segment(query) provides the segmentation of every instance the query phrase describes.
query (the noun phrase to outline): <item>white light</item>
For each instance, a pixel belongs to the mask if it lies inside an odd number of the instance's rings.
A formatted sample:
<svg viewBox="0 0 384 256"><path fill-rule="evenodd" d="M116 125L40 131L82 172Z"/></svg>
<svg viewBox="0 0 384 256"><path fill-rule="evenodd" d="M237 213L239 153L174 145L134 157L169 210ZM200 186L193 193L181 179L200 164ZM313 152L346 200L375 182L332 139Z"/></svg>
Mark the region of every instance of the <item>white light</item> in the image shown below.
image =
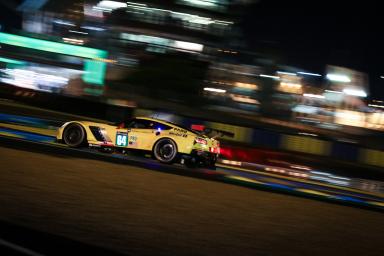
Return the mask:
<svg viewBox="0 0 384 256"><path fill-rule="evenodd" d="M380 78L384 79L384 76L380 76Z"/></svg>
<svg viewBox="0 0 384 256"><path fill-rule="evenodd" d="M269 75L261 74L258 76L263 77L270 78L278 80L281 79L277 76L275 76Z"/></svg>
<svg viewBox="0 0 384 256"><path fill-rule="evenodd" d="M368 106L372 107L383 108L384 108L384 106L382 105L369 104Z"/></svg>
<svg viewBox="0 0 384 256"><path fill-rule="evenodd" d="M86 34L84 35L89 34L87 32L77 31L73 30L69 30L69 32L80 34Z"/></svg>
<svg viewBox="0 0 384 256"><path fill-rule="evenodd" d="M343 93L343 92L331 90L325 90L325 92L334 93L340 94Z"/></svg>
<svg viewBox="0 0 384 256"><path fill-rule="evenodd" d="M309 94L303 94L304 97L316 98L320 99L324 99L325 97L323 95Z"/></svg>
<svg viewBox="0 0 384 256"><path fill-rule="evenodd" d="M69 26L75 26L75 24L70 22L59 20L54 20L53 22L57 24Z"/></svg>
<svg viewBox="0 0 384 256"><path fill-rule="evenodd" d="M343 82L347 83L351 82L351 80L348 76L344 75L334 74L327 74L326 78L332 81L339 82Z"/></svg>
<svg viewBox="0 0 384 256"><path fill-rule="evenodd" d="M141 6L148 6L145 4L137 3L133 2L127 2L127 4Z"/></svg>
<svg viewBox="0 0 384 256"><path fill-rule="evenodd" d="M292 165L289 167L303 170L307 170L307 171L311 170L311 168L303 166Z"/></svg>
<svg viewBox="0 0 384 256"><path fill-rule="evenodd" d="M97 27L89 26L82 26L81 28L89 30L99 31L103 31L106 29Z"/></svg>
<svg viewBox="0 0 384 256"><path fill-rule="evenodd" d="M215 6L217 5L213 2L205 0L183 0L185 1L195 5L206 6Z"/></svg>
<svg viewBox="0 0 384 256"><path fill-rule="evenodd" d="M303 132L299 132L298 134L303 135L316 137L319 135L316 134Z"/></svg>
<svg viewBox="0 0 384 256"><path fill-rule="evenodd" d="M94 7L93 5L92 10L102 12L111 12L112 10L113 9L106 8L95 6Z"/></svg>
<svg viewBox="0 0 384 256"><path fill-rule="evenodd" d="M182 41L175 41L173 47L186 50L193 51L201 52L202 51L204 46L201 44L194 43Z"/></svg>
<svg viewBox="0 0 384 256"><path fill-rule="evenodd" d="M293 76L297 76L297 74L289 72L281 71L277 71L278 74L289 75Z"/></svg>
<svg viewBox="0 0 384 256"><path fill-rule="evenodd" d="M226 159L222 160L222 163L227 164L241 166L242 164L242 163L237 161L225 160Z"/></svg>
<svg viewBox="0 0 384 256"><path fill-rule="evenodd" d="M63 42L67 42L69 43L82 45L84 42L83 40L71 38L61 38L65 41Z"/></svg>
<svg viewBox="0 0 384 256"><path fill-rule="evenodd" d="M260 104L260 102L255 99L253 99L248 96L236 95L232 94L230 95L232 99L233 100L239 102L254 104Z"/></svg>
<svg viewBox="0 0 384 256"><path fill-rule="evenodd" d="M114 1L102 0L104 1L99 2L97 6L100 8L112 9L123 8L127 7L127 4L125 3Z"/></svg>
<svg viewBox="0 0 384 256"><path fill-rule="evenodd" d="M215 88L205 87L204 90L207 91L215 92L220 93L225 93L226 91L227 90Z"/></svg>
<svg viewBox="0 0 384 256"><path fill-rule="evenodd" d="M351 89L344 89L343 92L348 95L362 97L367 97L367 93L361 90Z"/></svg>
<svg viewBox="0 0 384 256"><path fill-rule="evenodd" d="M318 76L319 77L323 75L315 73L302 72L298 72L296 73L305 75L314 76Z"/></svg>

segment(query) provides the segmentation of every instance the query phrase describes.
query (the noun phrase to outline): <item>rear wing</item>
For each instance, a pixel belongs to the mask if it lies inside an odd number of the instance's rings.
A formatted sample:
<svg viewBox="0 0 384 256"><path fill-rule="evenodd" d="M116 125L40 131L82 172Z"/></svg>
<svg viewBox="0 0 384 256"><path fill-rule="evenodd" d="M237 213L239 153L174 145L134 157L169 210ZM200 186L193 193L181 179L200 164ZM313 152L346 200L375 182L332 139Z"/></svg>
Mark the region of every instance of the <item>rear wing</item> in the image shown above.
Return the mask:
<svg viewBox="0 0 384 256"><path fill-rule="evenodd" d="M233 138L234 137L234 133L217 129L213 128L208 128L203 125L193 125L192 124L191 129L197 132L199 132L199 134L206 135L210 134L212 138L222 137L226 136L227 137Z"/></svg>

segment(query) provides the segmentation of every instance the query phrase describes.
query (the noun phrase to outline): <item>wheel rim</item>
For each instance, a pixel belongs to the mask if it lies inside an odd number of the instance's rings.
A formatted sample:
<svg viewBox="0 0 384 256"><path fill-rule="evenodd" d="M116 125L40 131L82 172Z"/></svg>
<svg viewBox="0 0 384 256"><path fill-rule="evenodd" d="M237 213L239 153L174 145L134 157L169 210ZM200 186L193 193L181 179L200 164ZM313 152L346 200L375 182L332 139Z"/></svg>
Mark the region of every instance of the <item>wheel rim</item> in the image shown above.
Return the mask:
<svg viewBox="0 0 384 256"><path fill-rule="evenodd" d="M69 145L77 145L81 143L83 138L83 134L80 128L75 126L74 127L70 127L66 130L65 135L65 142Z"/></svg>
<svg viewBox="0 0 384 256"><path fill-rule="evenodd" d="M168 141L163 141L165 142L160 142L157 148L156 153L158 160L166 162L172 161L175 155L175 147L172 142Z"/></svg>
<svg viewBox="0 0 384 256"><path fill-rule="evenodd" d="M165 144L160 148L159 152L161 157L165 159L170 159L172 156L174 151L173 146L172 144Z"/></svg>

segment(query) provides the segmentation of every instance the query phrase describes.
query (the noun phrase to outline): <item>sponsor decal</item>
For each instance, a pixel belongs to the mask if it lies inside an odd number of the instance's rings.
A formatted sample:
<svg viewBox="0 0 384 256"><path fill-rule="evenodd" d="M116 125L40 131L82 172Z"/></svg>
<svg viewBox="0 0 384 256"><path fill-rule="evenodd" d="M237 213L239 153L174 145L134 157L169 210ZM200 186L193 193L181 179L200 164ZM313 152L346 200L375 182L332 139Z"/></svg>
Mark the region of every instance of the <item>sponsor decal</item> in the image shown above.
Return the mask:
<svg viewBox="0 0 384 256"><path fill-rule="evenodd" d="M187 136L187 134L176 132L171 131L169 134L172 135L186 138Z"/></svg>
<svg viewBox="0 0 384 256"><path fill-rule="evenodd" d="M187 133L187 131L183 129L179 128L175 128L173 129L175 132L182 133Z"/></svg>
<svg viewBox="0 0 384 256"><path fill-rule="evenodd" d="M131 135L130 137L129 135L129 146L133 147L137 147L137 136L135 136Z"/></svg>

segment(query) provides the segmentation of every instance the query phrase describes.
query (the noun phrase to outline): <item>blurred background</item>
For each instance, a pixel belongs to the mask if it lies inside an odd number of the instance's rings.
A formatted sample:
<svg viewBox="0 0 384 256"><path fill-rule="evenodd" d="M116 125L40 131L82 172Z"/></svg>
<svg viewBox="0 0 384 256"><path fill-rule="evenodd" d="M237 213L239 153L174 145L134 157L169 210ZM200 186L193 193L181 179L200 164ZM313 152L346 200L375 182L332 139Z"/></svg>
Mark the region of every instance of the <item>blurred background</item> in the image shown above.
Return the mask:
<svg viewBox="0 0 384 256"><path fill-rule="evenodd" d="M18 249L19 255L115 255L101 251L99 247L133 255L255 255L336 255L382 255L383 217L378 211L384 210L384 41L381 35L381 7L374 1L342 1L202 0L111 1L107 0L0 0L0 220L0 250ZM187 127L195 124L234 134L234 137L220 137L220 154L214 171L203 168L188 168L178 163L171 165L158 164L146 151L144 157L136 152L113 153L107 149L70 149L56 141L57 130L66 122L76 120L114 124L135 116L147 116L163 119ZM86 244L95 246L95 253L89 249L80 250ZM339 206L334 203L356 207Z"/></svg>
<svg viewBox="0 0 384 256"><path fill-rule="evenodd" d="M382 86L384 76L380 74L381 49L379 37L374 33L376 21L374 6L369 7L372 15L362 23L357 23L355 13L349 15L344 6L328 5L325 1L315 7L291 2L282 4L274 1L250 0L187 0L159 1L33 0L5 1L1 2L0 41L0 80L3 95L11 93L12 97L21 98L26 94L15 87L32 91L27 101L40 105L55 107L51 100L58 95L108 104L111 108L107 111L106 118L112 121L130 116L135 111L148 114L154 111L165 113L164 118L174 120L186 117L250 128L265 128L277 131L362 145L377 149L382 149L384 123ZM63 103L60 108L68 112L80 111L77 106ZM348 8L359 8L359 13L363 14L366 7L349 3ZM238 138L234 141L250 144L250 139Z"/></svg>

